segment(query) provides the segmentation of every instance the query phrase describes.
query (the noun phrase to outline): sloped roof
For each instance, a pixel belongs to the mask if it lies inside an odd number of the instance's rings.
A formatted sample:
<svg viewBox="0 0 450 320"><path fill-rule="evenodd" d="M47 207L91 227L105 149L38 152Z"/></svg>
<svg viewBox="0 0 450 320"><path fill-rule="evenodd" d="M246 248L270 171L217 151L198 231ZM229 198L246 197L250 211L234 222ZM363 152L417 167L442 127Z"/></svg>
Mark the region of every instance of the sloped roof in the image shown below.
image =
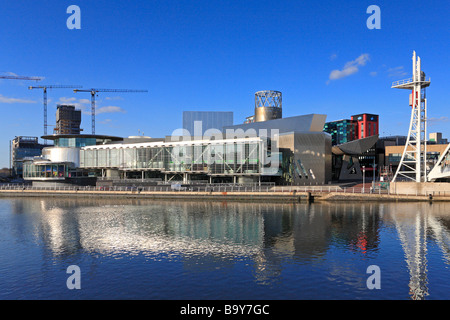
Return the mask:
<svg viewBox="0 0 450 320"><path fill-rule="evenodd" d="M332 153L336 155L357 155L361 154L365 152L374 145L377 141L379 136L378 135L374 135L369 137L348 142L343 144L337 145L332 147Z"/></svg>

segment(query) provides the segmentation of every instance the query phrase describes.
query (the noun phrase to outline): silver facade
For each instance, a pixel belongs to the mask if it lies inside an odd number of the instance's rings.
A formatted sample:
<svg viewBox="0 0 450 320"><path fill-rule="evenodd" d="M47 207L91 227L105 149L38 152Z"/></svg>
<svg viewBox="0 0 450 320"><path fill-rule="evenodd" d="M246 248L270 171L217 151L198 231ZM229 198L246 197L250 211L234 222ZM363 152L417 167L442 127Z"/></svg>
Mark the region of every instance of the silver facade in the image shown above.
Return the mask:
<svg viewBox="0 0 450 320"><path fill-rule="evenodd" d="M282 155L282 177L283 183L298 185L317 185L326 184L330 182L332 177L332 164L331 141L331 136L326 133L304 132L292 132L288 133L280 134L278 138L278 147Z"/></svg>
<svg viewBox="0 0 450 320"><path fill-rule="evenodd" d="M234 134L239 137L251 136L265 136L270 137L279 134L291 132L323 132L323 128L326 120L326 115L316 114L310 114L308 115L297 116L271 120L260 122L256 122L224 127L224 133L227 138L232 138Z"/></svg>
<svg viewBox="0 0 450 320"><path fill-rule="evenodd" d="M205 136L209 136L213 135L215 131L222 131L224 126L229 126L233 125L233 112L205 111L183 111L183 129L186 130L184 134L185 135L200 137Z"/></svg>

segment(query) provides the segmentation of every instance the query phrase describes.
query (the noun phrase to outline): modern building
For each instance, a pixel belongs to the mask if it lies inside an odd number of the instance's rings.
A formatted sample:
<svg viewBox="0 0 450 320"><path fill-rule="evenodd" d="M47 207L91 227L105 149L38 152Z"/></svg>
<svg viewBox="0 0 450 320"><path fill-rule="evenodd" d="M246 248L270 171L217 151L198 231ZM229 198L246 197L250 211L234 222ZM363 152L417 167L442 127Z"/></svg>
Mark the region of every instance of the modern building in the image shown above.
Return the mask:
<svg viewBox="0 0 450 320"><path fill-rule="evenodd" d="M56 125L53 131L58 134L79 134L83 130L80 129L81 119L81 110L76 110L74 105L57 105L56 118Z"/></svg>
<svg viewBox="0 0 450 320"><path fill-rule="evenodd" d="M332 161L331 136L322 132L291 132L280 134L278 139L278 147L280 151L280 156L281 166L280 165L281 178L277 181L282 184L305 185L317 184L321 185L329 183L332 179Z"/></svg>
<svg viewBox="0 0 450 320"><path fill-rule="evenodd" d="M349 119L344 119L325 123L323 131L329 133L332 137L332 145L337 146L346 144L350 142L371 137L376 137L371 146L358 155L358 166L363 167L370 177L377 177L379 174L378 169L381 164L380 160L380 155L384 155L384 149L380 151L380 147L377 143L379 128L379 115L364 113L362 114L354 115ZM336 154L333 154L333 166L334 170L333 179L335 180L342 176L340 173L340 164L342 160L340 156L336 158ZM366 142L360 145L366 146ZM367 141L371 141L374 139L366 140ZM353 161L352 157L349 161Z"/></svg>
<svg viewBox="0 0 450 320"><path fill-rule="evenodd" d="M48 140L53 140L54 145L42 148L42 155L34 158L28 158L23 161L23 179L33 181L33 184L38 185L48 183L52 183L86 185L95 185L96 178L94 174L80 168L80 151L82 147L119 141L123 140L122 138L102 135L86 135L76 134L68 135L53 135L43 136L42 138Z"/></svg>
<svg viewBox="0 0 450 320"><path fill-rule="evenodd" d="M368 150L372 150L378 139L378 136L370 136L370 137L359 139L331 147L333 155L332 160L332 170L333 180L340 181L361 181L362 175L362 167L369 178L375 174L375 167L372 161L367 162L367 160L364 155L368 153Z"/></svg>
<svg viewBox="0 0 450 320"><path fill-rule="evenodd" d="M186 131L182 134L201 139L204 135L209 136L214 133L218 131L222 131L223 127L233 125L233 112L217 111L183 111L183 124L182 128Z"/></svg>
<svg viewBox="0 0 450 320"><path fill-rule="evenodd" d="M365 138L379 134L379 116L377 115L364 113L364 114L353 115L350 119L345 119L329 122L324 125L324 131L332 135L332 141L333 145L343 144L355 140Z"/></svg>
<svg viewBox="0 0 450 320"><path fill-rule="evenodd" d="M24 159L41 155L44 146L38 142L38 137L22 136L16 136L12 141L11 155L12 165L12 175L18 178L22 178L23 172L23 163Z"/></svg>
<svg viewBox="0 0 450 320"><path fill-rule="evenodd" d="M442 137L442 133L439 132L429 133L429 141L427 142L434 144L448 144L448 139Z"/></svg>
<svg viewBox="0 0 450 320"><path fill-rule="evenodd" d="M344 120L339 120L325 123L323 130L331 135L332 139L332 145L337 145L349 142L357 139L358 124L356 121L348 119L342 119Z"/></svg>
<svg viewBox="0 0 450 320"><path fill-rule="evenodd" d="M374 114L370 114L364 113L365 114L360 114L351 116L351 120L356 121L357 123L357 136L356 134L357 139L361 139L380 134L379 133L379 116Z"/></svg>
<svg viewBox="0 0 450 320"><path fill-rule="evenodd" d="M223 128L223 134L228 138L235 136L265 136L269 137L278 134L293 132L323 132L323 128L326 120L326 115L318 114L310 114L304 115L283 118L279 118L266 121L258 121L240 124L239 125L227 126Z"/></svg>
<svg viewBox="0 0 450 320"><path fill-rule="evenodd" d="M174 182L191 183L210 183L221 182L242 184L268 182L278 184L301 185L321 185L330 183L333 179L333 167L336 166L335 175L339 178L349 179L360 175L343 177L342 168L348 169L350 164L354 165L356 173L360 172L358 157L369 149L378 139L377 135L332 146L332 134L323 131L327 115L311 114L282 118L281 110L281 93L264 91L255 93L255 114L252 120L247 123L236 125L230 125L232 113L212 112L187 112L183 114L184 129L188 131L190 135L168 136L164 138L136 137L123 138L97 135L71 134L58 134L42 138L54 141L54 146L43 149L42 156L27 161L24 166L24 178L38 184L43 182L80 184L115 185L133 179L133 184L143 185L151 180L156 183L169 184ZM201 121L201 129L195 127L196 121Z"/></svg>

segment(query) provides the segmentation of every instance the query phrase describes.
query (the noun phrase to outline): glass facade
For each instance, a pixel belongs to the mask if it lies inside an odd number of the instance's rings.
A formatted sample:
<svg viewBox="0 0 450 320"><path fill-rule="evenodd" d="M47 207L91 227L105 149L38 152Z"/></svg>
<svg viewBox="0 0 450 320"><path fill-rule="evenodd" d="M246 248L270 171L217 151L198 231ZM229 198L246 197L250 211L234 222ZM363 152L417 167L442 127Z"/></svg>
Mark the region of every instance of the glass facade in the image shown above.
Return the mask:
<svg viewBox="0 0 450 320"><path fill-rule="evenodd" d="M329 122L324 125L324 132L331 134L332 138L332 145L337 145L349 142L357 139L357 122L352 120L342 120L331 122Z"/></svg>
<svg viewBox="0 0 450 320"><path fill-rule="evenodd" d="M187 130L191 136L203 136L206 134L208 136L207 130L216 129L222 132L224 126L233 126L233 112L194 111L183 111L183 129ZM195 122L201 122L201 126L196 126Z"/></svg>
<svg viewBox="0 0 450 320"><path fill-rule="evenodd" d="M20 136L15 138L12 143L12 153L13 171L13 175L19 177L23 176L23 162L26 158L30 158L40 156L42 152L44 145L38 144L38 137L32 137Z"/></svg>
<svg viewBox="0 0 450 320"><path fill-rule="evenodd" d="M183 144L135 145L113 145L82 148L80 152L80 168L112 168L132 171L151 170L169 173L202 173L219 175L248 174L259 174L263 165L262 158L265 143L261 140L234 141L214 143L214 140L205 143L195 142Z"/></svg>
<svg viewBox="0 0 450 320"><path fill-rule="evenodd" d="M57 147L83 147L92 145L96 145L97 138L82 138L78 137L66 138L61 137L54 140L54 146Z"/></svg>
<svg viewBox="0 0 450 320"><path fill-rule="evenodd" d="M45 178L51 180L51 178L56 179L64 179L69 177L69 168L68 164L64 163L34 163L31 161L25 161L23 167L23 174L24 178Z"/></svg>

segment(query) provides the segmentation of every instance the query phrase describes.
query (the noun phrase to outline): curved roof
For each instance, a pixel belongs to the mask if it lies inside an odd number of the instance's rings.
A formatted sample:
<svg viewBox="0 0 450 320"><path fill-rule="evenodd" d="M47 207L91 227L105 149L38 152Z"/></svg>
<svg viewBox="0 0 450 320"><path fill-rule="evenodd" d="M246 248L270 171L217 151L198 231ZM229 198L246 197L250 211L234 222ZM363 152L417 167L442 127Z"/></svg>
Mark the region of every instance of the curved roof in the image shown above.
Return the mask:
<svg viewBox="0 0 450 320"><path fill-rule="evenodd" d="M114 141L121 141L124 139L121 137L104 135L90 134L54 134L52 135L46 135L41 137L42 139L47 140L55 140L61 138L89 138L104 139L104 140L108 139Z"/></svg>

